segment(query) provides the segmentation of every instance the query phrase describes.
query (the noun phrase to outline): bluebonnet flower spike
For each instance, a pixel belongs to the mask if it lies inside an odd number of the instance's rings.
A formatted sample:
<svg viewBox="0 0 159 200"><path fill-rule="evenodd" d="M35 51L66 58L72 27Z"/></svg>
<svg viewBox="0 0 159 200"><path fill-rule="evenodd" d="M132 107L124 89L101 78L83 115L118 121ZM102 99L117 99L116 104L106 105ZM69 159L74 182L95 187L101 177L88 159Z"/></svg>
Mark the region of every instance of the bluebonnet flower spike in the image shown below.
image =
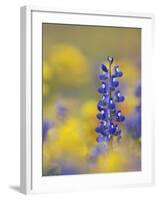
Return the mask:
<svg viewBox="0 0 159 200"><path fill-rule="evenodd" d="M98 127L96 127L95 131L96 131L98 135L96 139L98 143L104 142L108 143L108 142L112 141L113 137L117 136L117 140L118 142L121 138L121 130L119 127L119 123L124 121L125 117L122 115L120 110L117 110L117 106L116 103L121 102L123 102L125 98L121 94L119 88L118 90L119 82L120 81L116 80L124 74L119 70L119 66L114 66L113 68L113 72L112 74L112 69L113 57L107 55L108 67L105 64L101 64L100 69L102 72L99 76L99 80L101 81L101 85L98 90L98 92L102 95L101 98L97 104L97 108L99 111L98 115L97 113L97 118L99 119L100 123Z"/></svg>

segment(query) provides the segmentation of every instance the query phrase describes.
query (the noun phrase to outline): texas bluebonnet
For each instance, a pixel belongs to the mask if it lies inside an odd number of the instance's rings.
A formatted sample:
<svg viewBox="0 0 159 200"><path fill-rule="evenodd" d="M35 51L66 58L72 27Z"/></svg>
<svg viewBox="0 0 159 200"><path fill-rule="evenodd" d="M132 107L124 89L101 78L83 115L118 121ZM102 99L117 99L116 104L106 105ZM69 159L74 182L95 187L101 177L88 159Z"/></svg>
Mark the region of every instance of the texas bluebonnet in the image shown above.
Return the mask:
<svg viewBox="0 0 159 200"><path fill-rule="evenodd" d="M113 61L114 61L113 57L109 56L107 58L108 64L108 68L105 64L101 64L100 69L101 73L99 75L99 80L101 81L101 85L98 89L98 91L101 95L102 96L97 105L97 110L98 108L99 112L97 115L97 119L98 118L100 122L98 127L96 127L96 131L98 135L96 139L97 142L110 142L116 135L118 142L121 138L121 130L119 126L120 122L123 122L125 119L120 110L119 111L116 104L120 102L123 102L125 98L122 95L119 89L119 83L118 78L120 78L123 74L124 73L120 71L119 66L116 66L112 67Z"/></svg>

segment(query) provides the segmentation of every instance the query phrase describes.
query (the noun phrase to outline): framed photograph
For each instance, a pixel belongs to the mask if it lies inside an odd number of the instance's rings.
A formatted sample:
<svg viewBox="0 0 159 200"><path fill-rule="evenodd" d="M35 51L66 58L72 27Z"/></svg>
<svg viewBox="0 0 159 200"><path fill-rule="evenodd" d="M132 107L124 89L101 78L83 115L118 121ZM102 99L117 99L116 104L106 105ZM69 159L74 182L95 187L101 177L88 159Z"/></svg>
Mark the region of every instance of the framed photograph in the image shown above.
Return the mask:
<svg viewBox="0 0 159 200"><path fill-rule="evenodd" d="M66 191L114 187L118 186L130 186L149 185L153 183L153 145L152 88L152 37L153 19L152 15L146 14L122 13L98 11L81 11L77 10L71 11L26 6L21 8L21 191L25 193L48 192Z"/></svg>

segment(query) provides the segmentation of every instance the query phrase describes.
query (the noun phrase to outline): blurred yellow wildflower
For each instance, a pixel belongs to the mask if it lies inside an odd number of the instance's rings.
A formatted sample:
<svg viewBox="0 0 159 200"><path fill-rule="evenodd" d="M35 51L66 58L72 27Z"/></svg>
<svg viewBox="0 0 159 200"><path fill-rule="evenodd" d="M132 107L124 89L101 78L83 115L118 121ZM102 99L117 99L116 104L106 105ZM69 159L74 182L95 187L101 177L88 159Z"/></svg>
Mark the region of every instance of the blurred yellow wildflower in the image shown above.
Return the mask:
<svg viewBox="0 0 159 200"><path fill-rule="evenodd" d="M94 100L91 99L86 101L82 104L81 109L81 113L84 118L89 120L94 119L95 119L95 118L97 111L97 107L96 109L97 102Z"/></svg>
<svg viewBox="0 0 159 200"><path fill-rule="evenodd" d="M122 81L127 83L128 85L128 87L133 88L131 87L136 87L136 83L137 83L139 79L140 81L140 76L139 67L133 63L128 60L122 60L124 59L120 60L118 61L120 62L118 62L121 69L122 72L123 70L124 74L122 78Z"/></svg>
<svg viewBox="0 0 159 200"><path fill-rule="evenodd" d="M74 86L79 85L88 81L89 80L89 76L87 76L88 70L88 62L86 58L79 49L75 46L68 44L64 44L66 43L62 44L58 44L52 47L52 51L50 50L49 58L49 62L51 66L54 70L56 75L58 78L61 77L59 81L64 84L71 86L74 84Z"/></svg>
<svg viewBox="0 0 159 200"><path fill-rule="evenodd" d="M52 68L48 65L49 64L44 61L43 64L42 77L43 75L43 96L47 96L47 95L49 92L50 86L49 82L53 77L53 68Z"/></svg>
<svg viewBox="0 0 159 200"><path fill-rule="evenodd" d="M46 141L43 146L43 160L45 164L44 169L45 167L45 170L49 169L50 165L53 161L60 160L64 160L65 158L79 164L79 166L83 167L85 162L86 162L86 157L88 153L88 149L86 144L85 143L85 139L81 137L81 124L79 120L74 117L75 118L69 118L60 126L55 130L57 131L52 130L48 133L55 136L48 136Z"/></svg>
<svg viewBox="0 0 159 200"><path fill-rule="evenodd" d="M125 156L122 155L124 154L119 151L114 150L102 156L99 156L97 163L98 162L97 166L98 164L98 170L102 172L109 172L122 171L124 167L126 161L127 161L125 157Z"/></svg>
<svg viewBox="0 0 159 200"><path fill-rule="evenodd" d="M83 122L83 126L82 124L83 130L83 137L86 138L87 138L86 141L87 145L89 145L89 148L96 143L96 134L95 129L97 125L97 121L98 122L96 118L97 111L97 107L96 109L97 102L94 100L89 100L82 104L80 111L81 110L82 119L81 119Z"/></svg>

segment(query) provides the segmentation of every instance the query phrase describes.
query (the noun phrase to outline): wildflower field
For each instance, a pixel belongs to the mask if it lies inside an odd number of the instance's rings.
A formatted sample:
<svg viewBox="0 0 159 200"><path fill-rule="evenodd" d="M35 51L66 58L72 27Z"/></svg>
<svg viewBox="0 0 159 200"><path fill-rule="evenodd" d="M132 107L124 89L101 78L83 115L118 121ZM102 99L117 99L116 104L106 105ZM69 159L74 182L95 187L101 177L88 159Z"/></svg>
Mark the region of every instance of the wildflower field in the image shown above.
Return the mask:
<svg viewBox="0 0 159 200"><path fill-rule="evenodd" d="M41 135L42 141L42 162L43 176L64 175L100 173L122 172L137 171L141 170L141 146L142 142L141 131L141 30L137 28L104 27L98 26L66 25L62 24L43 24L42 27L42 48L43 54L42 63L43 81L42 90L43 101L42 108L43 112L42 131Z"/></svg>

